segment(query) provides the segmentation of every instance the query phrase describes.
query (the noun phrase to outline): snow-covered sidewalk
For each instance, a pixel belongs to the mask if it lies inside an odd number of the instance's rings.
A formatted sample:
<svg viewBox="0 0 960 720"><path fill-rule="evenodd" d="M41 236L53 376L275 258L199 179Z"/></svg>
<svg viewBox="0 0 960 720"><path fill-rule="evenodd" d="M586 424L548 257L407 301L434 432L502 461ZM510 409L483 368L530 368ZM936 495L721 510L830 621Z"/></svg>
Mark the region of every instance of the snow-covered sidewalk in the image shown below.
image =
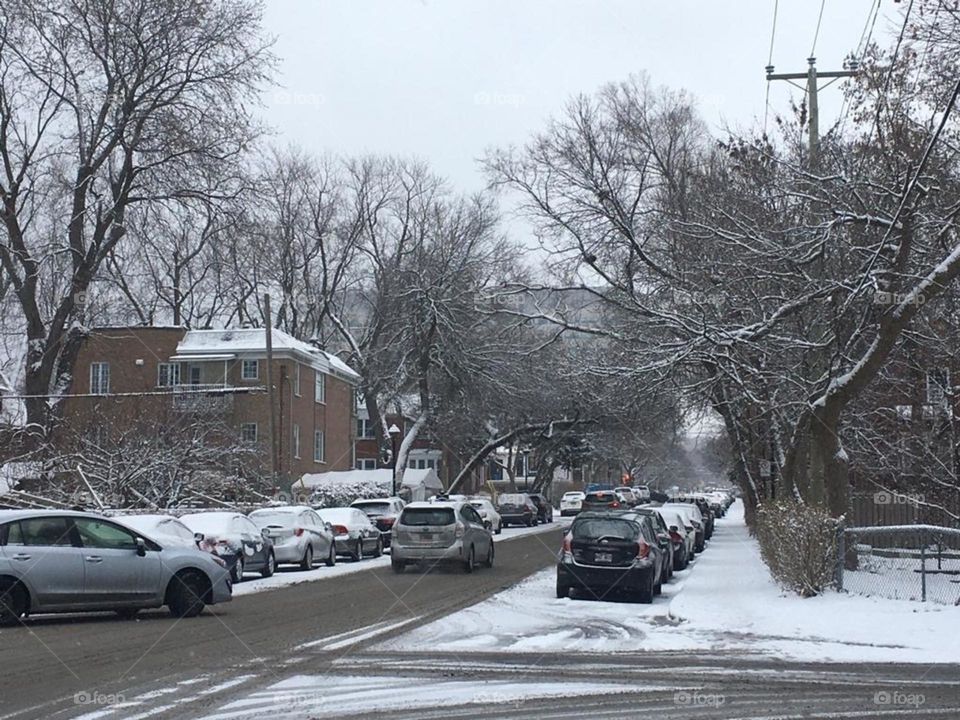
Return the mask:
<svg viewBox="0 0 960 720"><path fill-rule="evenodd" d="M960 662L960 607L870 598L834 593L806 600L784 592L774 584L743 521L742 504L735 504L726 518L719 520L713 540L691 568L677 575L652 605L554 598L555 570L547 570L475 606L386 642L380 647L385 650L549 652L633 652L649 650L730 651L798 661Z"/></svg>
<svg viewBox="0 0 960 720"><path fill-rule="evenodd" d="M242 583L234 585L233 596L237 597L281 588L304 583L321 581L375 568L390 566L389 550L379 558L369 558L356 563L340 557L334 567L319 566L310 571L304 571L295 566L281 566L271 578L255 578L249 574ZM519 527L505 528L500 535L494 535L495 542L502 542L529 535L547 532L560 526L568 525L571 519L567 518L560 519L558 512L556 521L552 524L539 525L531 528Z"/></svg>

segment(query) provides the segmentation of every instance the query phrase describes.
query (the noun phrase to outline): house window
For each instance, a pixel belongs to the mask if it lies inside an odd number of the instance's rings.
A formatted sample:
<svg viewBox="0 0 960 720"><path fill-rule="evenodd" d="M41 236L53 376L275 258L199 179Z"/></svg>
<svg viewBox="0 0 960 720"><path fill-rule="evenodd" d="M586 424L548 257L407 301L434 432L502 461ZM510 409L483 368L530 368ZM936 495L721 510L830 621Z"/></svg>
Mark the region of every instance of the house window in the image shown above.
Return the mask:
<svg viewBox="0 0 960 720"><path fill-rule="evenodd" d="M321 404L325 404L325 374L319 370L315 370L315 402Z"/></svg>
<svg viewBox="0 0 960 720"><path fill-rule="evenodd" d="M300 459L301 455L300 436L300 427L297 423L292 426L293 436L293 454L295 459Z"/></svg>
<svg viewBox="0 0 960 720"><path fill-rule="evenodd" d="M294 362L293 389L295 396L301 396L301 367L299 362Z"/></svg>
<svg viewBox="0 0 960 720"><path fill-rule="evenodd" d="M319 463L325 463L325 443L324 432L316 429L314 439L314 462Z"/></svg>
<svg viewBox="0 0 960 720"><path fill-rule="evenodd" d="M365 458L361 459L356 459L355 466L357 470L373 470L377 469L377 461L374 459Z"/></svg>
<svg viewBox="0 0 960 720"><path fill-rule="evenodd" d="M949 385L949 371L944 368L938 368L928 371L926 377L926 395L928 404L937 405L944 404L946 398Z"/></svg>
<svg viewBox="0 0 960 720"><path fill-rule="evenodd" d="M240 427L242 441L248 443L256 443L258 436L258 427L257 423L242 423Z"/></svg>
<svg viewBox="0 0 960 720"><path fill-rule="evenodd" d="M158 363L158 374L157 383L158 387L169 387L181 384L180 375L180 365L177 363Z"/></svg>
<svg viewBox="0 0 960 720"><path fill-rule="evenodd" d="M375 426L369 419L357 419L357 439L375 439Z"/></svg>
<svg viewBox="0 0 960 720"><path fill-rule="evenodd" d="M90 393L96 395L102 395L110 393L110 368L109 363L101 362L96 363L92 363L90 367Z"/></svg>
<svg viewBox="0 0 960 720"><path fill-rule="evenodd" d="M241 376L242 380L255 380L259 379L259 360L242 360Z"/></svg>

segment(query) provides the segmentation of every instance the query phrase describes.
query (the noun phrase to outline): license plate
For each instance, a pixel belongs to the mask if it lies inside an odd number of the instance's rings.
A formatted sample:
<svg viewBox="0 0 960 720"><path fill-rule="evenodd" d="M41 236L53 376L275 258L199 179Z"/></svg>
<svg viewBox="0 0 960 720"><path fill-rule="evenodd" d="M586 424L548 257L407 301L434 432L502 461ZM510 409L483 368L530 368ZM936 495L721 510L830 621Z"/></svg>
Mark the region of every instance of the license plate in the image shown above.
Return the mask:
<svg viewBox="0 0 960 720"><path fill-rule="evenodd" d="M430 540L434 537L433 533L420 533L420 538L424 540Z"/></svg>
<svg viewBox="0 0 960 720"><path fill-rule="evenodd" d="M595 554L595 562L603 562L607 563L612 562L612 553L599 552Z"/></svg>

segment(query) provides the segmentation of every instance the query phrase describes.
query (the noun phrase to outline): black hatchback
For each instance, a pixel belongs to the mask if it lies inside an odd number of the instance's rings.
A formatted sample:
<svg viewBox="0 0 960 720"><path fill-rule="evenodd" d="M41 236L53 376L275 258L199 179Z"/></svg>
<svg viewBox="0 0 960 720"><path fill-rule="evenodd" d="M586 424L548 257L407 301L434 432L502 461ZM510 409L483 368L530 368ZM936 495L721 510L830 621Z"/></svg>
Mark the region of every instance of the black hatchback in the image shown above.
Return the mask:
<svg viewBox="0 0 960 720"><path fill-rule="evenodd" d="M537 508L537 515L539 523L553 523L553 508L552 504L544 495L536 493L529 493L529 497Z"/></svg>
<svg viewBox="0 0 960 720"><path fill-rule="evenodd" d="M557 568L556 594L558 598L568 597L572 589L585 591L591 596L601 600L612 594L623 594L648 604L660 591L663 580L661 550L650 523L607 512L588 512L579 514L564 538Z"/></svg>

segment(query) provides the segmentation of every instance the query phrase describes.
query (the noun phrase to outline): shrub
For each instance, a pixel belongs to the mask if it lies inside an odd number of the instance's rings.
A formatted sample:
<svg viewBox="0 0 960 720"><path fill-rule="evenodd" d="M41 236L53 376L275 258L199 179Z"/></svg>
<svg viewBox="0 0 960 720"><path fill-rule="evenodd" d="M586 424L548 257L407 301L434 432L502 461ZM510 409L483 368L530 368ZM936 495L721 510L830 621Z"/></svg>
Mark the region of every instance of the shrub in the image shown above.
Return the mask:
<svg viewBox="0 0 960 720"><path fill-rule="evenodd" d="M764 561L779 585L804 597L817 595L833 584L837 557L837 535L838 521L831 517L823 508L793 502L771 501L758 507L756 517L756 534Z"/></svg>

